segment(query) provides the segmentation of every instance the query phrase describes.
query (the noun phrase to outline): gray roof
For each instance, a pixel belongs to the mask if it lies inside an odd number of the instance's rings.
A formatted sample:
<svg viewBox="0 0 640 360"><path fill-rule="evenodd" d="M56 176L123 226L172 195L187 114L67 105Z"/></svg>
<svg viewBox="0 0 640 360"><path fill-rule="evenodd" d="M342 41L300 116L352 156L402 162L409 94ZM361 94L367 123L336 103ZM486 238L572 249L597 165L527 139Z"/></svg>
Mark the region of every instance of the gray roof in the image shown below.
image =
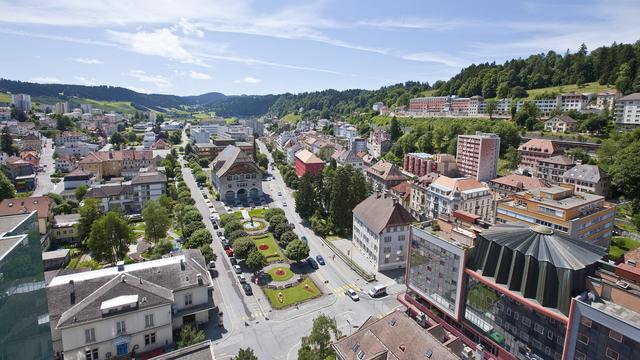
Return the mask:
<svg viewBox="0 0 640 360"><path fill-rule="evenodd" d="M597 165L580 164L568 170L563 174L563 178L565 178L588 182L591 183L597 183L601 180L608 178L608 174L604 170L600 169Z"/></svg>
<svg viewBox="0 0 640 360"><path fill-rule="evenodd" d="M409 225L417 220L394 199L389 196L385 196L378 193L374 193L356 206L353 210L353 214L358 218L365 223L367 227L378 235L386 227L390 226Z"/></svg>
<svg viewBox="0 0 640 360"><path fill-rule="evenodd" d="M628 101L635 100L640 100L640 92L638 93L633 93L626 96L622 97L616 101L619 101L617 102L623 101L630 100Z"/></svg>
<svg viewBox="0 0 640 360"><path fill-rule="evenodd" d="M131 179L131 184L134 185L138 184L159 183L166 183L167 179L166 175L157 171L150 172L140 173Z"/></svg>
<svg viewBox="0 0 640 360"><path fill-rule="evenodd" d="M106 185L95 187L90 188L86 195L87 198L102 198L114 196L124 194L129 194L133 193L132 185L118 184L116 185Z"/></svg>
<svg viewBox="0 0 640 360"><path fill-rule="evenodd" d="M30 213L22 213L20 214L14 214L10 215L0 216L0 234L5 233L13 229L31 215Z"/></svg>
<svg viewBox="0 0 640 360"><path fill-rule="evenodd" d="M212 343L210 340L204 340L206 341L172 351L161 355L151 358L151 360L172 360L176 359L185 360L215 360Z"/></svg>
<svg viewBox="0 0 640 360"><path fill-rule="evenodd" d="M61 259L66 258L70 251L69 249L57 249L59 250L48 251L42 252L42 257L43 261L46 260Z"/></svg>
<svg viewBox="0 0 640 360"><path fill-rule="evenodd" d="M538 162L562 165L571 165L575 164L573 160L568 157L564 155L557 155L544 159L538 160Z"/></svg>

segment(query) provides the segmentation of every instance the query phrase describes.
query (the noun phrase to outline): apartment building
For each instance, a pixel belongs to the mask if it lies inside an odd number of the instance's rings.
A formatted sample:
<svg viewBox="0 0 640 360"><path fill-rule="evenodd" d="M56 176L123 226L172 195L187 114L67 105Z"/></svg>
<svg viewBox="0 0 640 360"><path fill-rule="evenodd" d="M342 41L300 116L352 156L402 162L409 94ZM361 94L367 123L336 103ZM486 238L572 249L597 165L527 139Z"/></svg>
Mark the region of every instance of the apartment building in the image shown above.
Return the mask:
<svg viewBox="0 0 640 360"><path fill-rule="evenodd" d="M409 100L409 105L408 109L411 111L430 112L445 112L445 105L449 102L450 96L439 96L437 97L424 97L414 98Z"/></svg>
<svg viewBox="0 0 640 360"><path fill-rule="evenodd" d="M574 132L577 130L578 122L574 119L567 115L563 114L561 115L555 116L545 121L544 126L545 131L548 131L556 133L563 133Z"/></svg>
<svg viewBox="0 0 640 360"><path fill-rule="evenodd" d="M86 142L88 138L85 134L77 132L71 131L65 131L55 136L55 141L56 145L66 145L70 143Z"/></svg>
<svg viewBox="0 0 640 360"><path fill-rule="evenodd" d="M409 153L404 156L403 166L404 170L417 176L422 176L433 172L449 176L456 176L458 173L458 167L456 163L456 159L453 155L445 154L441 154L433 155L425 153Z"/></svg>
<svg viewBox="0 0 640 360"><path fill-rule="evenodd" d="M606 172L596 165L578 164L564 173L562 177L563 182L574 185L576 193L590 193L607 197L609 192L609 176Z"/></svg>
<svg viewBox="0 0 640 360"><path fill-rule="evenodd" d="M540 159L537 162L535 170L535 176L540 179L545 181L553 185L557 185L563 182L563 177L566 171L575 166L575 161L564 155L557 155L551 157Z"/></svg>
<svg viewBox="0 0 640 360"><path fill-rule="evenodd" d="M388 190L402 182L409 178L403 174L399 167L394 164L384 160L380 160L365 170L365 175L374 190Z"/></svg>
<svg viewBox="0 0 640 360"><path fill-rule="evenodd" d="M558 109L560 105L557 99L542 99L522 101L516 101L516 111L519 111L523 107L526 102L530 102L534 104L538 109L541 116L548 116L554 111Z"/></svg>
<svg viewBox="0 0 640 360"><path fill-rule="evenodd" d="M482 105L484 102L483 96L476 95L469 98L469 102L468 113L469 116L476 116L481 114L483 110Z"/></svg>
<svg viewBox="0 0 640 360"><path fill-rule="evenodd" d="M380 192L376 192L364 200L353 209L353 242L356 247L370 263L375 271L380 271L405 267L407 249L410 231L410 226L415 220L411 215L396 199Z"/></svg>
<svg viewBox="0 0 640 360"><path fill-rule="evenodd" d="M497 134L477 132L475 135L458 135L456 161L459 173L463 176L472 177L479 181L485 182L495 178L497 174L500 146L500 138Z"/></svg>
<svg viewBox="0 0 640 360"><path fill-rule="evenodd" d="M573 93L566 93L558 95L557 100L558 103L562 112L575 111L581 111L586 109L589 98L585 94L572 92Z"/></svg>
<svg viewBox="0 0 640 360"><path fill-rule="evenodd" d="M316 175L317 173L321 172L325 165L324 161L308 150L304 149L295 153L294 166L297 177L302 177L306 172L312 175Z"/></svg>
<svg viewBox="0 0 640 360"><path fill-rule="evenodd" d="M489 182L489 186L498 199L520 192L546 187L549 185L546 181L533 177L516 174L511 174L506 176L495 178Z"/></svg>
<svg viewBox="0 0 640 360"><path fill-rule="evenodd" d="M146 150L150 149L153 144L155 143L156 139L156 134L152 131L145 131L143 138L143 148Z"/></svg>
<svg viewBox="0 0 640 360"><path fill-rule="evenodd" d="M613 89L611 90L605 90L597 94L595 108L601 110L607 109L610 113L614 111L614 106L616 102L622 95L618 90Z"/></svg>
<svg viewBox="0 0 640 360"><path fill-rule="evenodd" d="M80 169L91 172L96 176L96 180L100 181L105 178L118 177L131 178L135 176L141 168L147 168L152 165L159 166L162 159L159 155L154 157L152 150L121 150L119 151L102 151L89 153L86 157L81 160L78 165Z"/></svg>
<svg viewBox="0 0 640 360"><path fill-rule="evenodd" d="M634 93L620 98L616 101L615 120L616 125L625 128L634 128L640 125L640 93Z"/></svg>
<svg viewBox="0 0 640 360"><path fill-rule="evenodd" d="M173 343L173 333L184 325L199 325L209 322L209 313L214 307L211 291L213 284L203 256L198 250L184 250L181 254L168 258L127 265L120 263L115 267L54 277L47 287L47 297L49 301L49 313L54 352L57 359L81 360L126 357L151 351Z"/></svg>
<svg viewBox="0 0 640 360"><path fill-rule="evenodd" d="M11 102L15 107L17 109L21 111L26 112L30 111L32 106L31 97L30 95L26 94L12 94L11 97Z"/></svg>
<svg viewBox="0 0 640 360"><path fill-rule="evenodd" d="M387 152L391 146L391 139L390 134L387 130L381 129L376 129L371 132L367 144L367 152L375 158L380 158L383 154Z"/></svg>
<svg viewBox="0 0 640 360"><path fill-rule="evenodd" d="M531 225L543 225L565 234L574 239L594 244L609 249L615 218L615 206L605 201L603 196L586 193L575 193L573 185L567 184L563 185L546 188L540 188L514 194L507 198L498 202L497 207L496 222L505 223L525 223Z"/></svg>
<svg viewBox="0 0 640 360"><path fill-rule="evenodd" d="M472 214L477 215L484 221L491 222L493 218L492 209L492 196L489 188L473 178L452 178L444 176L440 176L430 184L427 190L427 204L425 212L429 218L435 219L442 214L447 215L452 213L457 210L462 210Z"/></svg>
<svg viewBox="0 0 640 360"><path fill-rule="evenodd" d="M356 153L352 150L343 149L335 152L332 156L338 166L352 166L354 169L361 170L363 169L363 163L362 159L358 157Z"/></svg>
<svg viewBox="0 0 640 360"><path fill-rule="evenodd" d="M409 207L408 208L410 212L413 216L421 221L425 221L428 217L429 213L427 210L428 203L427 202L428 193L427 193L429 185L440 176L438 173L429 173L425 175L409 181L410 191Z"/></svg>
<svg viewBox="0 0 640 360"><path fill-rule="evenodd" d="M518 147L518 151L521 156L520 168L535 170L537 165L538 161L554 156L560 153L559 149L555 145L551 140L543 139L537 139L533 138Z"/></svg>
<svg viewBox="0 0 640 360"><path fill-rule="evenodd" d="M162 195L167 193L167 178L165 174L152 168L146 170L148 171L141 172L131 180L131 184L133 192L133 200L136 204L137 209L141 211L144 207L146 202L150 200L157 201Z"/></svg>

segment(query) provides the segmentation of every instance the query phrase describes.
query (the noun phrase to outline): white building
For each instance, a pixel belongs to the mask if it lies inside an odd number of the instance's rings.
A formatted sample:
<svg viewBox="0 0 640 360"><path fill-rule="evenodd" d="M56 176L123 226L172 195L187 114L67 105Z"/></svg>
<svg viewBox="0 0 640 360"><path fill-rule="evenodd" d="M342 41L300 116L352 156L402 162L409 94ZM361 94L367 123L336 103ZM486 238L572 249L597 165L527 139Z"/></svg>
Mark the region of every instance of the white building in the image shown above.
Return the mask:
<svg viewBox="0 0 640 360"><path fill-rule="evenodd" d="M558 100L554 98L555 99L545 99L531 100L531 102L537 107L539 111L541 116L547 116L551 114L558 106ZM516 111L519 111L526 101L517 101L516 106Z"/></svg>
<svg viewBox="0 0 640 360"><path fill-rule="evenodd" d="M155 143L156 139L156 134L152 131L148 131L144 133L143 142L143 148L146 149L150 149L151 145L152 145Z"/></svg>
<svg viewBox="0 0 640 360"><path fill-rule="evenodd" d="M147 171L141 171L139 174L132 178L131 183L133 191L133 198L134 202L139 203L140 209L144 208L144 205L147 201L152 200L157 201L162 195L167 193L167 178L164 173L150 169L144 169Z"/></svg>
<svg viewBox="0 0 640 360"><path fill-rule="evenodd" d="M151 351L173 343L173 331L187 324L202 324L209 321L209 313L214 307L211 291L213 283L202 255L198 250L184 250L182 254L168 258L108 268L54 277L47 287L47 296L49 303L49 316L54 352L57 358L76 360L92 360L131 356L133 351L140 353Z"/></svg>
<svg viewBox="0 0 640 360"><path fill-rule="evenodd" d="M370 263L376 271L380 271L405 267L407 250L409 242L410 226L415 220L408 211L401 206L395 198L376 192L356 206L353 211L353 244Z"/></svg>
<svg viewBox="0 0 640 360"><path fill-rule="evenodd" d="M611 112L614 110L614 104L622 95L618 90L612 89L614 90L606 90L601 92L597 94L595 108L601 110L606 109Z"/></svg>
<svg viewBox="0 0 640 360"><path fill-rule="evenodd" d="M26 112L30 111L32 106L31 99L30 95L26 94L12 94L12 99L11 103L15 106L16 109Z"/></svg>
<svg viewBox="0 0 640 360"><path fill-rule="evenodd" d="M69 106L67 102L59 102L55 104L54 114L64 114L69 112Z"/></svg>
<svg viewBox="0 0 640 360"><path fill-rule="evenodd" d="M211 165L212 169L211 181L214 188L220 195L222 201L232 204L239 202L246 202L250 199L255 202L259 201L263 194L262 189L262 171L251 157L236 146L229 145L215 157Z"/></svg>
<svg viewBox="0 0 640 360"><path fill-rule="evenodd" d="M297 137L293 131L284 131L278 136L277 143L278 148L283 149L284 145L288 142L286 141L293 139L297 141Z"/></svg>
<svg viewBox="0 0 640 360"><path fill-rule="evenodd" d="M190 141L195 144L202 143L210 143L211 141L211 135L216 133L207 128L195 127L192 126L190 130Z"/></svg>
<svg viewBox="0 0 640 360"><path fill-rule="evenodd" d="M349 140L353 138L358 136L358 132L356 128L352 125L347 123L345 123L338 126L335 126L334 130L334 134L336 137L340 137L345 138Z"/></svg>
<svg viewBox="0 0 640 360"><path fill-rule="evenodd" d="M636 127L640 125L640 93L635 93L619 98L616 103L616 110L615 119L616 125L624 127Z"/></svg>
<svg viewBox="0 0 640 360"><path fill-rule="evenodd" d="M372 110L376 112L380 112L383 107L384 107L384 103L382 102L377 102L373 104L372 109Z"/></svg>
<svg viewBox="0 0 640 360"><path fill-rule="evenodd" d="M431 183L427 189L427 208L425 212L429 217L435 219L441 214L451 215L454 211L459 210L480 216L484 221L489 222L493 221L492 202L492 197L490 188L482 184L477 180L473 178L452 178L445 176L440 176Z"/></svg>
<svg viewBox="0 0 640 360"><path fill-rule="evenodd" d="M558 116L555 116L545 121L544 126L545 131L560 133L565 133L572 132L576 131L578 126L578 122L574 119L567 115L563 114Z"/></svg>
<svg viewBox="0 0 640 360"><path fill-rule="evenodd" d="M557 102L562 112L567 112L572 110L579 111L585 110L587 106L588 101L588 97L584 94L578 93L566 93L557 96Z"/></svg>

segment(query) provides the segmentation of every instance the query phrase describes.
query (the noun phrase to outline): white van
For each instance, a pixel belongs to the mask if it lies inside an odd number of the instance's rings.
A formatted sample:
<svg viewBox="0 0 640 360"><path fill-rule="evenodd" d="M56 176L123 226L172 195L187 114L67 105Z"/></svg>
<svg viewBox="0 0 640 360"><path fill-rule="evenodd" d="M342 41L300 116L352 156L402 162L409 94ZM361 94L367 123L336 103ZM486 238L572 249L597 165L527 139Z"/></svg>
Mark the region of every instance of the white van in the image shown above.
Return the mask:
<svg viewBox="0 0 640 360"><path fill-rule="evenodd" d="M386 286L384 285L377 285L375 286L369 290L368 294L373 298L385 295L386 293Z"/></svg>

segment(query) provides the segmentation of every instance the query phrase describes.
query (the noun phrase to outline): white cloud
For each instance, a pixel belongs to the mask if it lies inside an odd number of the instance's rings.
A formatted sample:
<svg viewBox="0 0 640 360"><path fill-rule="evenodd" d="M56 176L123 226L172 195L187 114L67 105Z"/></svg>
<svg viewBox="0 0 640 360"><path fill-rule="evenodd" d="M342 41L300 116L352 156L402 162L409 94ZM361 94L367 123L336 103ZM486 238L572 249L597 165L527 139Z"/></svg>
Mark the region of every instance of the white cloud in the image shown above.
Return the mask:
<svg viewBox="0 0 640 360"><path fill-rule="evenodd" d="M297 70L309 71L333 74L343 74L337 71L326 69L279 63L271 62L263 60L238 56L209 54L197 53L196 55L200 57L209 59L232 62L240 63L244 63L250 65L262 65L274 67L290 69Z"/></svg>
<svg viewBox="0 0 640 360"><path fill-rule="evenodd" d="M77 62L90 65L95 65L102 64L104 63L99 60L91 58L74 58L73 60Z"/></svg>
<svg viewBox="0 0 640 360"><path fill-rule="evenodd" d="M254 84L259 83L262 81L259 79L247 76L242 79L236 80L233 82L237 83Z"/></svg>
<svg viewBox="0 0 640 360"><path fill-rule="evenodd" d="M401 55L402 59L421 62L428 62L439 63L447 66L460 68L469 65L469 61L452 56L448 54L436 52L421 52L415 53Z"/></svg>
<svg viewBox="0 0 640 360"><path fill-rule="evenodd" d="M134 33L121 32L108 30L108 34L112 40L124 46L129 50L133 51L140 54L147 55L158 56L175 60L185 63L197 63L196 59L182 45L179 37L174 34L171 29L160 29L150 32L141 31Z"/></svg>
<svg viewBox="0 0 640 360"><path fill-rule="evenodd" d="M158 88L163 88L163 89L172 87L174 85L170 81L163 76L159 75L154 75L148 74L142 70L130 70L128 73L129 76L136 78L139 82L151 83Z"/></svg>
<svg viewBox="0 0 640 360"><path fill-rule="evenodd" d="M74 76L74 79L80 83L80 84L90 86L97 85L97 80L94 78L88 78L81 76Z"/></svg>
<svg viewBox="0 0 640 360"><path fill-rule="evenodd" d="M58 78L45 76L43 77L35 77L31 78L31 81L39 83L59 83L61 82Z"/></svg>
<svg viewBox="0 0 640 360"><path fill-rule="evenodd" d="M200 80L210 80L211 78L211 76L207 74L199 72L193 71L192 70L189 74L189 77L193 79Z"/></svg>

